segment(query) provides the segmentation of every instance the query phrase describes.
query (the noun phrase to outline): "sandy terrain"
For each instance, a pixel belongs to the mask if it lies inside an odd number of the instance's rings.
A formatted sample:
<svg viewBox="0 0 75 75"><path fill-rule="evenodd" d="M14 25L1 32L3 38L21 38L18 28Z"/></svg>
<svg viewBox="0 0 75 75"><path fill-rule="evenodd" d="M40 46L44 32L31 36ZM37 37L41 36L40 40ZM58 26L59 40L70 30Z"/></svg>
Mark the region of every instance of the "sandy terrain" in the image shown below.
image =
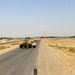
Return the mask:
<svg viewBox="0 0 75 75"><path fill-rule="evenodd" d="M57 49L53 47L51 47L47 44L50 44L46 41L48 40L47 38L44 42L43 39L40 45L39 51L38 66L38 75L75 75L75 59L74 61L75 57L75 54L71 52L66 52L68 51L65 52L62 50Z"/></svg>
<svg viewBox="0 0 75 75"><path fill-rule="evenodd" d="M1 40L0 38L0 44L12 43L13 42L21 41L23 39L3 39Z"/></svg>
<svg viewBox="0 0 75 75"><path fill-rule="evenodd" d="M17 45L15 46L11 46L11 47L6 49L0 50L0 55L1 55L14 49L20 47Z"/></svg>
<svg viewBox="0 0 75 75"><path fill-rule="evenodd" d="M55 47L56 49L60 49L65 51L72 52L74 53L75 51L75 38L50 38L46 39L47 38L44 39L47 44L51 47Z"/></svg>
<svg viewBox="0 0 75 75"><path fill-rule="evenodd" d="M15 42L11 43L8 43L0 45L0 50L0 55L12 50L18 47L19 47L19 45L23 42ZM5 49L2 49L1 47L5 47Z"/></svg>

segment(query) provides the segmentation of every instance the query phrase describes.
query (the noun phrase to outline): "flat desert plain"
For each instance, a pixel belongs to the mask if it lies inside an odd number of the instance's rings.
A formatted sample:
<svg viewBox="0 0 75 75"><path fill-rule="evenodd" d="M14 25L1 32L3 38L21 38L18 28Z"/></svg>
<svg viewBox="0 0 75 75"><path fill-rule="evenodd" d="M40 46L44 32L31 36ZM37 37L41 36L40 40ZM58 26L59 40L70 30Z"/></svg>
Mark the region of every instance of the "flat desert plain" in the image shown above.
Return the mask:
<svg viewBox="0 0 75 75"><path fill-rule="evenodd" d="M40 45L39 50L39 55L38 62L39 60L38 64L39 62L38 67L38 75L75 75L75 38L43 38Z"/></svg>

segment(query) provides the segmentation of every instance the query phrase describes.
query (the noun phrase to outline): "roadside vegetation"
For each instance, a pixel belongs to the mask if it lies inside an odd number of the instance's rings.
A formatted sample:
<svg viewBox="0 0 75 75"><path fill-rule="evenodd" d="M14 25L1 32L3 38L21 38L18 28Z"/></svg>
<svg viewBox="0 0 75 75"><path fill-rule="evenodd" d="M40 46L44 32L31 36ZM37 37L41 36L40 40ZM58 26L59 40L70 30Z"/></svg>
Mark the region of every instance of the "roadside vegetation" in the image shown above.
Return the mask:
<svg viewBox="0 0 75 75"><path fill-rule="evenodd" d="M0 50L7 49L5 48L10 48L10 46L0 46Z"/></svg>
<svg viewBox="0 0 75 75"><path fill-rule="evenodd" d="M11 45L11 46L20 45L22 43L14 43L12 44Z"/></svg>
<svg viewBox="0 0 75 75"><path fill-rule="evenodd" d="M3 49L11 48L13 46L20 45L22 43L18 42L20 43L17 42L15 43L14 43L7 45L2 45L0 46L0 50L5 50Z"/></svg>
<svg viewBox="0 0 75 75"><path fill-rule="evenodd" d="M51 47L65 51L66 51L70 52L75 53L75 38L44 38L44 41Z"/></svg>

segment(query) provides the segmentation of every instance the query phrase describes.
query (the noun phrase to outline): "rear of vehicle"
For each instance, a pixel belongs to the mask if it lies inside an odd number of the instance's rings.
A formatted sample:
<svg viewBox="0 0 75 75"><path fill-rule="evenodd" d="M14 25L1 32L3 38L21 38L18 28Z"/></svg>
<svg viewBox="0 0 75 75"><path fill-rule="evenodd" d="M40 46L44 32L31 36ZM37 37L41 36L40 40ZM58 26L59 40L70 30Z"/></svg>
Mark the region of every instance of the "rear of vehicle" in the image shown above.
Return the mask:
<svg viewBox="0 0 75 75"><path fill-rule="evenodd" d="M32 42L32 47L35 48L36 48L36 42L34 42L33 44Z"/></svg>

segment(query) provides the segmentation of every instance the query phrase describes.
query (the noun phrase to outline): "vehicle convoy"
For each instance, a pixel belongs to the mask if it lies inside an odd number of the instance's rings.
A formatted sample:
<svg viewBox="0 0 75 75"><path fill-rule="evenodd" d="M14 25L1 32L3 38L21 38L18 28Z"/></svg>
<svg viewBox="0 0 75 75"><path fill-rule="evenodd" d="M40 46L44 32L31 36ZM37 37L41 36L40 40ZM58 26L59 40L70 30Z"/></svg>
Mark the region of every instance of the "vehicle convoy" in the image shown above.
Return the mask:
<svg viewBox="0 0 75 75"><path fill-rule="evenodd" d="M25 39L25 40L20 46L20 48L36 48L37 45L35 41L30 39Z"/></svg>

